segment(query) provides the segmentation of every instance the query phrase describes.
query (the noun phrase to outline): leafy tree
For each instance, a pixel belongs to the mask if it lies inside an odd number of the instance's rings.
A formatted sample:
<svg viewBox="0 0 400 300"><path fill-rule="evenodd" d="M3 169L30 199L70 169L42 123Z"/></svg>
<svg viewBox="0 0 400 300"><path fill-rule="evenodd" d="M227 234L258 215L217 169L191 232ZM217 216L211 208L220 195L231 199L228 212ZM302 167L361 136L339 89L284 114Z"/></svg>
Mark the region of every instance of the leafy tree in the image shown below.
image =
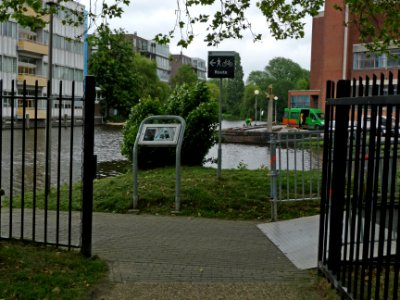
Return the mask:
<svg viewBox="0 0 400 300"><path fill-rule="evenodd" d="M198 6L212 6L216 0L182 0L184 5L179 5L182 1L178 1L178 10L184 10L177 14L176 27L167 34L159 34L156 38L161 41L169 42L176 30L187 27L187 35L182 37L178 44L185 47L191 43L195 35L193 28L194 23L206 23L208 32L204 40L209 45L217 45L223 40L232 38L239 39L243 37L243 31L249 30L253 35L254 40L262 40L262 35L255 32L250 20L247 18L246 11L250 9L251 0L240 0L236 1L220 0L220 8L213 15L201 13L197 15L191 14L191 9ZM400 2L396 0L379 1L365 0L343 0L334 6L339 10L348 9L351 16L348 24L355 24L360 31L360 43L368 43L367 47L372 51L385 51L393 45L400 47L399 31L400 21L398 14L400 10ZM267 21L267 25L272 36L278 40L290 38L303 38L305 25L303 19L308 16L316 16L323 7L325 0L294 0L290 1L276 0L260 0L255 4Z"/></svg>
<svg viewBox="0 0 400 300"><path fill-rule="evenodd" d="M299 64L296 63L289 59L281 57L277 57L269 61L271 62L266 66L264 70L267 76L268 77L273 79L276 81L285 81L294 82L306 75L305 71L301 68Z"/></svg>
<svg viewBox="0 0 400 300"><path fill-rule="evenodd" d="M233 79L227 79L224 95L226 106L225 111L233 115L239 116L240 112L240 105L242 101L244 93L244 85L243 76L244 78L243 69L241 63L240 55L237 52L235 55L235 68L234 72L235 76Z"/></svg>
<svg viewBox="0 0 400 300"><path fill-rule="evenodd" d="M258 86L254 84L249 84L245 87L243 100L240 108L240 110L241 108L240 115L243 119L247 118L251 118L253 119L255 115L255 109L254 111L256 95L255 94L255 90L260 90ZM258 98L258 102L261 106L262 105L262 101L265 101L265 96L261 93L257 96Z"/></svg>
<svg viewBox="0 0 400 300"><path fill-rule="evenodd" d="M172 78L171 79L171 83L172 87L174 87L178 85L187 84L193 84L198 80L197 76L195 72L191 66L187 64L182 64L178 69L174 77Z"/></svg>
<svg viewBox="0 0 400 300"><path fill-rule="evenodd" d="M193 25L197 23L207 24L208 33L205 38L206 43L213 45L219 44L223 40L232 38L239 39L243 37L243 31L249 30L253 35L254 40L261 40L262 35L256 32L246 14L250 8L251 0L219 0L219 8L212 14L199 13L193 16L192 9L200 6L205 7L214 5L216 0L177 0L176 26L166 34L159 33L155 39L168 44L177 31L182 34L178 45L186 47L192 42L196 34L193 30ZM400 2L396 0L377 1L367 0L341 0L335 5L336 9L344 9L348 7L351 18L348 22L356 24L360 31L360 43L366 43L370 50L386 51L392 45L400 47L399 31L400 21L398 14L400 10ZM281 0L259 0L256 5L260 12L266 19L266 23L272 36L277 39L298 38L304 37L304 30L305 24L303 20L305 16L316 16L323 7L325 0L293 0L289 2ZM13 19L24 26L35 27L44 27L45 23L43 16L47 16L51 11L64 10L67 14L63 21L64 23L74 25L82 23L84 15L82 10L75 11L63 8L63 4L72 0L59 0L57 5L43 6L41 0L1 0L0 5L0 22ZM91 10L99 5L91 5L88 15L94 25L98 19L121 17L125 8L130 5L131 0L115 0L111 3L101 2L102 9L100 14ZM33 14L26 15L27 6L33 10Z"/></svg>
<svg viewBox="0 0 400 300"><path fill-rule="evenodd" d="M249 74L248 85L252 87L256 86L260 90L259 101L259 108L267 112L268 103L266 94L269 85L273 85L273 94L278 97L277 110L278 119L280 119L284 107L287 107L287 95L289 90L298 89L308 89L309 85L309 71L302 69L300 65L288 59L280 57L277 57L269 61L268 65L264 69L264 71L254 71ZM252 96L249 89L242 105L242 117L245 112L247 115L249 111L254 111L251 105L254 107L254 92Z"/></svg>
<svg viewBox="0 0 400 300"><path fill-rule="evenodd" d="M97 49L91 56L89 63L89 72L96 76L96 83L100 90L103 97L101 103L105 109L105 113L106 119L109 115L109 111L112 107L118 110L119 115L123 116L128 116L131 107L138 102L139 96L138 84L140 80L134 60L134 54L132 46L125 38L123 30L117 30L111 31L107 26L101 26L92 40L93 46Z"/></svg>
<svg viewBox="0 0 400 300"><path fill-rule="evenodd" d="M135 53L134 58L135 71L137 74L138 79L137 84L138 93L141 98L149 96L153 98L157 98L163 101L167 99L170 93L170 89L168 84L161 82L157 74L157 67L156 62L143 56L138 53Z"/></svg>
<svg viewBox="0 0 400 300"><path fill-rule="evenodd" d="M109 110L113 108L117 109L120 116L124 118L128 117L131 107L137 103L140 98L147 97L157 98L162 101L166 100L170 92L169 87L165 84L160 82L157 73L157 67L155 62L134 52L131 43L126 40L124 31L120 29L112 31L107 27L100 27L96 35L92 37L91 41L93 48L97 50L91 55L89 63L89 72L96 76L96 83L100 90L102 97L101 103L104 108L106 118L108 118Z"/></svg>
<svg viewBox="0 0 400 300"><path fill-rule="evenodd" d="M160 102L149 97L142 100L133 107L127 123L123 131L124 136L122 148L122 153L131 160L132 156L132 151L135 140L141 122L146 116L164 114L179 115L186 120L186 127L182 151L182 163L186 165L202 165L204 158L208 152L209 148L215 143L215 131L218 120L218 106L215 100L211 95L206 82L200 81L193 85L184 84L177 86L164 105ZM139 148L139 167L157 167L175 164L175 149L167 148L147 148L146 146L145 150Z"/></svg>

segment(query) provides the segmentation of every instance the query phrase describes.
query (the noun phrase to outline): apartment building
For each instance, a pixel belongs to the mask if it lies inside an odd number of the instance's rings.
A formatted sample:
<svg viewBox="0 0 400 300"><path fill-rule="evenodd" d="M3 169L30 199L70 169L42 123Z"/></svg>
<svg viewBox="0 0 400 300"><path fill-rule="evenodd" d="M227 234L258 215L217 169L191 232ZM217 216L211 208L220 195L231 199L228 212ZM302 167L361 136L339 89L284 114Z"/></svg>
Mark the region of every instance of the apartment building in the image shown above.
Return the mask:
<svg viewBox="0 0 400 300"><path fill-rule="evenodd" d="M148 58L156 62L157 70L157 74L160 80L167 83L170 81L171 70L169 45L162 45L157 43L153 40L148 40L144 38L137 35L137 33L132 34L126 34L127 40L131 42L135 51Z"/></svg>
<svg viewBox="0 0 400 300"><path fill-rule="evenodd" d="M178 54L174 54L172 55L171 64L171 78L175 76L177 71L181 65L186 64L192 67L192 68L197 75L198 79L201 80L206 80L207 69L206 66L206 62L204 59L198 58L194 58L184 55L182 53Z"/></svg>
<svg viewBox="0 0 400 300"><path fill-rule="evenodd" d="M326 84L327 80L351 79L368 76L372 78L373 74L379 75L383 73L387 79L390 71L394 74L394 82L397 83L397 72L400 67L400 60L393 59L392 57L385 54L379 54L369 53L365 45L359 42L359 31L355 25L343 26L349 17L349 13L346 9L342 10L338 10L334 8L335 3L343 6L343 1L337 0L325 0L325 10L317 16L313 18L312 29L311 61L310 72L310 91L289 91L288 98L289 106L294 107L318 107L324 109L326 94ZM394 54L400 55L400 48L393 48L389 50Z"/></svg>
<svg viewBox="0 0 400 300"><path fill-rule="evenodd" d="M10 94L13 88L16 93L22 95L24 82L26 82L27 95L34 95L36 81L39 88L39 96L47 96L47 89L49 64L49 41L50 23L44 28L33 30L23 27L12 20L0 24L0 77L3 81L3 95ZM72 96L72 81L75 81L75 97L83 96L83 83L87 70L87 59L85 42L86 24L82 24L77 27L66 25L62 22L70 11L84 11L84 6L74 2L63 3L64 8L53 15L53 23L52 88L53 93L59 93L59 82L63 80L62 89L63 96ZM46 107L46 101L40 100L37 107L42 110ZM12 106L7 99L3 103L4 108ZM33 106L32 100L28 100L28 109ZM44 118L45 113L41 111L38 118ZM17 107L22 107L22 103L13 103ZM28 10L26 14L32 14L33 11ZM11 87L14 80L15 86ZM58 103L54 103L55 108Z"/></svg>

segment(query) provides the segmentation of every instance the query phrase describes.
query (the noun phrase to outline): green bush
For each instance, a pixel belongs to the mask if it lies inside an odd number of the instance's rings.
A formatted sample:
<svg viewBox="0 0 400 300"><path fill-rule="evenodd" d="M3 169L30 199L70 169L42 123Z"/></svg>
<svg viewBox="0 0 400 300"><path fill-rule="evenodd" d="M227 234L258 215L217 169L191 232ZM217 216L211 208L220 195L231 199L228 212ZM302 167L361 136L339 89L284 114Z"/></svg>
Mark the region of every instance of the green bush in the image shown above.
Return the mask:
<svg viewBox="0 0 400 300"><path fill-rule="evenodd" d="M125 156L130 160L132 160L133 148L138 130L143 119L152 115L162 115L162 107L161 102L157 99L152 99L150 96L139 101L139 103L133 107L123 131L123 142L121 152ZM172 159L168 148L161 148L139 147L138 158L138 163L140 168L159 167L165 165L161 162L161 158L165 159L166 156L169 163Z"/></svg>
<svg viewBox="0 0 400 300"><path fill-rule="evenodd" d="M193 85L184 84L176 87L176 88L163 106L158 100L148 98L141 100L138 104L133 107L127 123L123 131L124 139L123 138L122 152L128 159L132 160L132 151L137 133L141 122L145 118L152 115L177 115L183 117L186 122L186 129L182 149L182 164L187 165L201 165L209 149L214 145L216 140L215 131L218 120L218 104L211 96L210 92L205 82L198 82ZM164 148L140 147L138 157L139 168L150 168L171 165L175 164L175 148Z"/></svg>

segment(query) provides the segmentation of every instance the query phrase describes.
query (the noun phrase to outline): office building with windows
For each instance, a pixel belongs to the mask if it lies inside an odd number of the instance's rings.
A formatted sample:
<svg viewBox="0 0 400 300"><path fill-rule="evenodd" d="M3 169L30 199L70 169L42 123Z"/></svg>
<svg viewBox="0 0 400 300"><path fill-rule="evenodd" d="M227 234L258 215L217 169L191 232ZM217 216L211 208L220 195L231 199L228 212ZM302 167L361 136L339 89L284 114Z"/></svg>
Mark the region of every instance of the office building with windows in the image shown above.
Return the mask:
<svg viewBox="0 0 400 300"><path fill-rule="evenodd" d="M49 67L49 40L50 24L48 23L45 28L32 29L23 27L12 20L0 24L0 77L3 81L3 95L13 92L22 96L24 81L26 85L26 95L34 95L36 81L39 88L38 92L39 96L47 96L47 90ZM62 89L63 96L72 96L72 81L75 81L75 97L83 96L83 86L84 76L87 72L87 58L85 52L85 37L86 31L84 23L76 27L63 24L67 14L72 18L78 18L69 11L84 11L84 6L74 2L66 2L53 16L53 37L52 92L58 94L60 90L59 82L63 80ZM40 100L38 104L39 110L39 118L44 118L46 105L45 101ZM12 106L6 99L3 104L4 108ZM28 99L27 110L35 105ZM22 103L14 103L15 107L22 107ZM27 14L35 13L28 9ZM49 22L49 15L44 21ZM58 103L54 103L55 108Z"/></svg>
<svg viewBox="0 0 400 300"><path fill-rule="evenodd" d="M380 78L379 74L384 74L386 79L391 71L394 76L394 82L397 83L397 77L400 66L400 60L386 54L377 54L371 53L367 50L366 45L359 42L359 32L355 24L343 25L349 18L349 13L346 9L338 10L334 8L335 3L343 6L343 1L335 0L325 0L325 10L317 16L313 18L312 35L310 77L310 91L289 91L288 98L289 107L318 107L324 109L326 96L326 81L331 80L336 81L342 79L350 80L356 78L369 76L371 79L374 74ZM400 49L395 47L389 50L394 54L400 55ZM381 84L379 78L377 84ZM383 88L387 92L387 87ZM387 85L387 81L383 84Z"/></svg>
<svg viewBox="0 0 400 300"><path fill-rule="evenodd" d="M126 39L131 42L134 50L144 56L156 62L157 70L157 74L160 80L161 81L167 83L170 81L171 68L170 61L170 56L169 45L162 45L157 43L153 40L148 40L142 37L138 36L136 32L133 34L126 34Z"/></svg>
<svg viewBox="0 0 400 300"><path fill-rule="evenodd" d="M171 78L175 76L177 71L181 65L185 64L191 66L195 73L196 73L199 80L206 80L207 69L206 68L206 62L204 59L198 58L194 58L184 55L181 53L179 54L174 54L172 55L171 64Z"/></svg>

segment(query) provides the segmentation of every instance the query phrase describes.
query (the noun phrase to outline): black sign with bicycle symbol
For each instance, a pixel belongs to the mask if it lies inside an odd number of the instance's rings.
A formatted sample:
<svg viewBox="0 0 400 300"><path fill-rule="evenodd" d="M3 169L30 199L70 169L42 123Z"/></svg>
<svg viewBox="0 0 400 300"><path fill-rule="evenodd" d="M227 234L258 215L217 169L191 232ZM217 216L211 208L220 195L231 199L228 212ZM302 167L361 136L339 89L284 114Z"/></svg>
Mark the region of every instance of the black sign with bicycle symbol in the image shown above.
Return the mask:
<svg viewBox="0 0 400 300"><path fill-rule="evenodd" d="M235 60L235 52L231 51L210 51L208 57L208 78L234 78Z"/></svg>

